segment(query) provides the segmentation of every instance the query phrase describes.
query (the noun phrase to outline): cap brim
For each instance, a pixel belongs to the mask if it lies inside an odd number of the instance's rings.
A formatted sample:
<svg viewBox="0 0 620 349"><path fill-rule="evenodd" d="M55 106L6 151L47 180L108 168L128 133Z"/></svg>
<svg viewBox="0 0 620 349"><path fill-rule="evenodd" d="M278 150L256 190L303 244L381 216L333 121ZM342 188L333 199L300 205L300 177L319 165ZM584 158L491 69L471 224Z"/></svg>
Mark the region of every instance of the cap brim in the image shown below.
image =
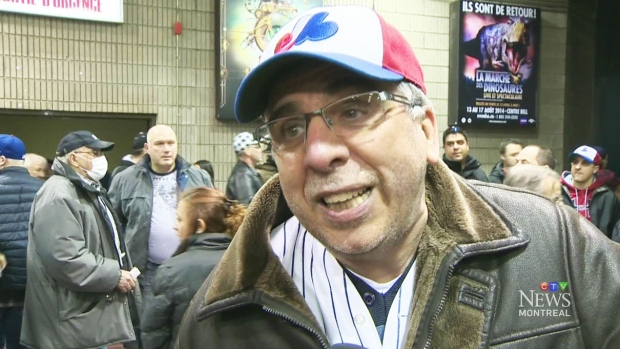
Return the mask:
<svg viewBox="0 0 620 349"><path fill-rule="evenodd" d="M569 153L568 160L571 161L572 161L575 156L579 156L585 160L589 163L595 164L595 162L591 160L586 157L585 157L581 154L575 153L571 153L570 155Z"/></svg>
<svg viewBox="0 0 620 349"><path fill-rule="evenodd" d="M93 149L97 149L103 151L108 151L113 149L115 144L114 143L100 140L97 140L86 146Z"/></svg>
<svg viewBox="0 0 620 349"><path fill-rule="evenodd" d="M375 64L346 55L329 53L290 51L275 55L253 69L241 83L236 96L235 105L235 115L237 120L242 123L250 122L262 115L265 110L269 93L276 77L283 69L300 60L313 60L330 63L352 71L366 77L383 81L396 82L401 81L405 78L397 73L393 72Z"/></svg>

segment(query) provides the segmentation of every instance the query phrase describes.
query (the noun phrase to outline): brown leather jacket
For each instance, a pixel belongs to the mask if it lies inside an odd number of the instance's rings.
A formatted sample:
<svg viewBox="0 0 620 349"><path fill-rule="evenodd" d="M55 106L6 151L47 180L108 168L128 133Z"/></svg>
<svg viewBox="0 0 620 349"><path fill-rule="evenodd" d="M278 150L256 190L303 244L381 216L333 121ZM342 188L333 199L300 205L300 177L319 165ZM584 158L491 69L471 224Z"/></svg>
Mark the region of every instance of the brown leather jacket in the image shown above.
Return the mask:
<svg viewBox="0 0 620 349"><path fill-rule="evenodd" d="M467 183L441 163L428 168L426 179L428 222L418 250L414 301L405 348L616 348L620 340L620 245L609 240L572 209L527 191L486 183ZM330 348L327 338L294 283L270 247L269 232L291 215L282 196L278 177L267 183L250 207L248 215L220 264L196 295L182 322L177 345L179 349L202 348L206 343L213 348ZM543 281L553 292L540 291Z"/></svg>

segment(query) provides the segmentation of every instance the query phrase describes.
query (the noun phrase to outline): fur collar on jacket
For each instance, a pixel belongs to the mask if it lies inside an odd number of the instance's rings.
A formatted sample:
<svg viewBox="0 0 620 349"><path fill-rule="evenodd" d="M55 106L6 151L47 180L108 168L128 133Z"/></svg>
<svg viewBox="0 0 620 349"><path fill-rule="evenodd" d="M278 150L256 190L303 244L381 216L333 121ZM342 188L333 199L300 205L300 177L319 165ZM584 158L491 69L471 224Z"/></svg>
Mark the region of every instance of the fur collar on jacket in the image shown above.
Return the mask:
<svg viewBox="0 0 620 349"><path fill-rule="evenodd" d="M428 221L418 248L418 268L416 274L416 288L414 296L414 306L411 318L406 347L410 347L414 340L434 283L445 255L456 248L461 250L461 253L480 242L483 249L491 240L496 244L503 239L505 244L514 240L510 231L504 222L467 182L452 172L441 160L436 165L428 166L426 177L426 202L428 210ZM316 321L290 276L285 270L271 248L269 240L271 230L291 215L281 192L279 178L277 175L266 183L255 197L244 222L239 229L232 243L214 273L211 286L206 295L206 304L210 304L239 294L249 290L256 290L286 302L308 318Z"/></svg>

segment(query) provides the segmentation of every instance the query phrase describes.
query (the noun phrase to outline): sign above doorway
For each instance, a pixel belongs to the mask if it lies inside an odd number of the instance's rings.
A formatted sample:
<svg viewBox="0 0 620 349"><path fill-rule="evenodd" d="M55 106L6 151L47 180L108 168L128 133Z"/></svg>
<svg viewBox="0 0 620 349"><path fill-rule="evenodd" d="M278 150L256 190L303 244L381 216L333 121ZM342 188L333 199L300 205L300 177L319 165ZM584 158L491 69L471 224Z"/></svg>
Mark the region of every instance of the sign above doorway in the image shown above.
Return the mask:
<svg viewBox="0 0 620 349"><path fill-rule="evenodd" d="M4 0L0 2L0 11L43 16L50 17L57 17L92 21L123 23L123 0Z"/></svg>

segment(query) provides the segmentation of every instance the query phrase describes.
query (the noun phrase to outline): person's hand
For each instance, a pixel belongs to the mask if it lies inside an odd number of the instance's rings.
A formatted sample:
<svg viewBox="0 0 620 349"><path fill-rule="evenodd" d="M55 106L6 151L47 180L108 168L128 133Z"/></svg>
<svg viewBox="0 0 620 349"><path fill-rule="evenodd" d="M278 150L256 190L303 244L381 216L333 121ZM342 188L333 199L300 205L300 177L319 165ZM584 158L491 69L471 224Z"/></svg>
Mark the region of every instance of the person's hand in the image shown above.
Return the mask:
<svg viewBox="0 0 620 349"><path fill-rule="evenodd" d="M7 263L7 262L6 258L4 254L0 253L0 271L1 271L6 267Z"/></svg>
<svg viewBox="0 0 620 349"><path fill-rule="evenodd" d="M121 270L121 276L118 284L116 288L122 293L126 293L130 291L135 288L136 284L136 279L134 279L132 275L127 271L125 270Z"/></svg>

